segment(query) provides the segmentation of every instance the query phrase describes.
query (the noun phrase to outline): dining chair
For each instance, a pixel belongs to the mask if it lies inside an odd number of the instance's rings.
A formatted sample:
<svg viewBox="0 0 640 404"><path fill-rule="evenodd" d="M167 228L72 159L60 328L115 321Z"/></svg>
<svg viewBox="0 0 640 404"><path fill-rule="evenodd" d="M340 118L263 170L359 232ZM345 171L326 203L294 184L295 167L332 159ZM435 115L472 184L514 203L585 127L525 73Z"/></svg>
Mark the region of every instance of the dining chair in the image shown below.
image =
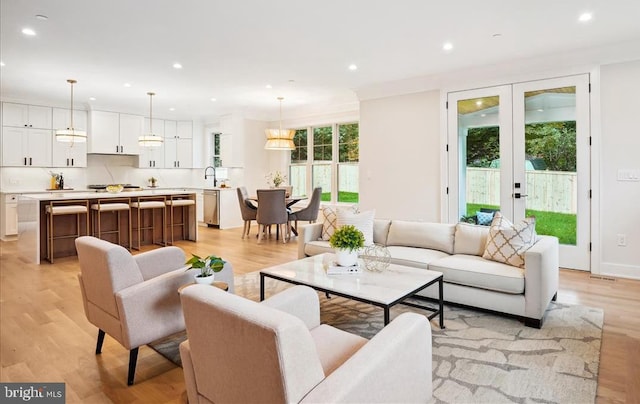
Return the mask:
<svg viewBox="0 0 640 404"><path fill-rule="evenodd" d="M294 222L293 229L297 235L298 220L307 221L311 223L316 221L318 216L321 199L322 189L321 187L316 187L313 191L309 204L304 208L293 212L289 214L289 220Z"/></svg>
<svg viewBox="0 0 640 404"><path fill-rule="evenodd" d="M274 224L278 226L278 231L283 235L282 239L285 244L290 236L291 227L289 220L289 212L286 205L285 189L258 189L257 192L258 205L256 219L259 226L258 233L258 242L260 244L266 232L266 227ZM286 231L281 231L283 226L285 226Z"/></svg>
<svg viewBox="0 0 640 404"><path fill-rule="evenodd" d="M257 207L250 202L246 187L241 186L237 188L237 192L238 200L243 221L244 221L244 227L242 235L242 239L249 235L250 231L251 221L256 219L257 211Z"/></svg>

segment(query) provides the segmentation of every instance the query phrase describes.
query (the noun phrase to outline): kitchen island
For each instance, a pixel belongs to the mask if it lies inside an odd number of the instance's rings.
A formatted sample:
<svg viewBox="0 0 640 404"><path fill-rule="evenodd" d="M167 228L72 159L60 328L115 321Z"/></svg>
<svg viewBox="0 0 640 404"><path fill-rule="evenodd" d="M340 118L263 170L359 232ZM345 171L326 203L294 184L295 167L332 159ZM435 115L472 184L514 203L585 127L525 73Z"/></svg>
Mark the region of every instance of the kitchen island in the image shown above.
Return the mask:
<svg viewBox="0 0 640 404"><path fill-rule="evenodd" d="M196 201L196 192L182 189L163 189L161 190L143 190L114 193L100 192L52 192L20 195L18 202L18 251L23 258L29 262L39 264L42 259L46 259L47 238L47 220L46 207L53 203L57 204L72 203L79 200L88 201L88 205L107 202L111 199L118 202L135 202L139 199L165 201L174 198L187 198ZM187 239L196 242L198 229L196 217L196 204L183 208L178 206L174 207L174 223L186 223L185 238L181 228L169 226L170 211L171 207L167 206L167 214L164 220L167 240L172 240L169 232L173 232L175 240ZM149 244L153 240L162 240L162 232L163 228L162 215L152 215L150 211L148 215L141 215L142 228L149 228L154 225L153 234L143 234L141 238L141 244ZM64 231L76 232L78 225L83 236L86 232L87 224L86 220L91 220L91 213L88 218L84 215L80 215L80 220L76 221L75 215L55 216L56 234L60 228ZM74 238L56 240L53 253L55 258L76 255ZM111 217L103 214L101 221L103 228L115 228L120 217ZM137 232L133 230L133 240L129 240L128 233L119 241L126 247L130 246L132 241L137 245ZM137 229L137 216L132 213L132 226ZM101 237L116 243L115 235L112 239ZM93 223L89 223L90 232L93 227ZM128 220L125 225L129 226Z"/></svg>

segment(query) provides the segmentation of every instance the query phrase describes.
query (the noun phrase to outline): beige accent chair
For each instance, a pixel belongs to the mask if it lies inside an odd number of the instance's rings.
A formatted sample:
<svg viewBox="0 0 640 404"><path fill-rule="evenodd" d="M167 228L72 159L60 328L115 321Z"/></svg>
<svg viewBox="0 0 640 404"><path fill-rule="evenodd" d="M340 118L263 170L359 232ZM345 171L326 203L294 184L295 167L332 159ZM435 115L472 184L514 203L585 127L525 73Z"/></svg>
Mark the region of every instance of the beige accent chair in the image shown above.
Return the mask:
<svg viewBox="0 0 640 404"><path fill-rule="evenodd" d="M249 235L252 220L256 220L257 207L249 201L249 197L247 191L245 187L238 187L237 192L238 200L243 221L244 221L244 227L242 235L242 239Z"/></svg>
<svg viewBox="0 0 640 404"><path fill-rule="evenodd" d="M78 275L82 294L85 314L89 322L99 328L96 353L100 355L105 333L109 334L130 352L127 385L133 385L139 347L185 329L178 288L193 281L193 271L185 271L185 255L179 247L164 247L133 256L124 247L90 236L78 237L75 242L81 271Z"/></svg>
<svg viewBox="0 0 640 404"><path fill-rule="evenodd" d="M180 345L180 349L189 403L332 403L427 402L432 394L432 366L431 327L425 316L414 313L401 314L370 340L320 323L318 292L306 286L294 286L260 303L202 285L193 285L182 290L181 294L188 339Z"/></svg>
<svg viewBox="0 0 640 404"><path fill-rule="evenodd" d="M282 240L285 244L290 238L291 227L289 220L289 211L286 205L285 189L274 188L274 189L257 189L258 208L256 216L256 220L259 226L258 230L258 243L260 243L265 235L267 228L274 224L278 226L277 231L277 236L282 233ZM283 231L283 226L286 231Z"/></svg>

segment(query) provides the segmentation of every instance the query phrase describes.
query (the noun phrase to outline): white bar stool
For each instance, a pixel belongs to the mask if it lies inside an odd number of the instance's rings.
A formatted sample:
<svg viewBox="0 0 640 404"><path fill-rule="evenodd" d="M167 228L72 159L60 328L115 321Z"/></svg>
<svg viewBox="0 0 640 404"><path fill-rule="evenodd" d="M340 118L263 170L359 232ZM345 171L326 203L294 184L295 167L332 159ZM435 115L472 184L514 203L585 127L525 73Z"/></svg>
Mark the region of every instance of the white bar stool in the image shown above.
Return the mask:
<svg viewBox="0 0 640 404"><path fill-rule="evenodd" d="M122 240L121 211L127 211L128 219L127 225L128 239L128 248L131 249L133 244L132 241L132 224L130 202L130 198L108 198L106 199L98 199L95 204L91 204L92 228L92 235L98 238L102 238L102 235L113 234L117 234L117 244L123 246ZM116 216L116 229L114 230L102 231L102 213L106 212L113 212Z"/></svg>
<svg viewBox="0 0 640 404"><path fill-rule="evenodd" d="M168 225L171 238L171 244L174 245L174 230L173 232L175 226L181 226L182 228L183 238L185 241L188 237L186 233L186 229L188 224L187 220L188 212L188 206L195 206L195 200L191 199L187 196L183 195L178 195L176 196L171 196L169 200L166 200L166 204L170 211L169 218L169 223ZM174 207L182 207L182 221L179 223L175 223L174 218Z"/></svg>
<svg viewBox="0 0 640 404"><path fill-rule="evenodd" d="M76 238L81 236L80 227L80 218L83 213L86 218L86 230L85 235L89 235L89 215L88 200L68 200L64 201L50 201L45 207L45 212L48 217L46 225L46 236L47 240L46 257L50 263L54 263L54 240L70 238ZM76 233L55 236L54 219L55 216L76 215Z"/></svg>
<svg viewBox="0 0 640 404"><path fill-rule="evenodd" d="M153 196L155 197L138 197L136 202L130 202L130 207L136 210L137 224L137 228L133 228L133 230L137 230L137 247L131 247L138 250L140 249L142 236L144 230L151 230L152 243L156 245L155 236L155 211L158 209L162 209L162 241L157 244L166 245L165 226L166 210L165 197ZM149 226L143 227L142 220L142 214L141 212L146 210L151 210L151 222Z"/></svg>

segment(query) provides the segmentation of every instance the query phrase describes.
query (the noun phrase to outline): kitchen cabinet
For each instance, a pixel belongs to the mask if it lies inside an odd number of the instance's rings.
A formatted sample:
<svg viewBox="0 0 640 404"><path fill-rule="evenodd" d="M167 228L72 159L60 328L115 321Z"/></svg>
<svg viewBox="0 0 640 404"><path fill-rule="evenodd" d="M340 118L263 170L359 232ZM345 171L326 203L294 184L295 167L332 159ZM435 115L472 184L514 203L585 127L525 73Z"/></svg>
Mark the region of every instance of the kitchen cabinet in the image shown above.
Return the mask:
<svg viewBox="0 0 640 404"><path fill-rule="evenodd" d="M228 134L220 134L220 167L244 167L244 145L242 139L242 135Z"/></svg>
<svg viewBox="0 0 640 404"><path fill-rule="evenodd" d="M52 131L49 129L36 129L4 126L2 133L2 166L11 166L50 167L52 162Z"/></svg>
<svg viewBox="0 0 640 404"><path fill-rule="evenodd" d="M193 140L189 138L180 138L177 137L173 138L165 138L164 144L165 148L165 168L192 168L193 164Z"/></svg>
<svg viewBox="0 0 640 404"><path fill-rule="evenodd" d="M101 154L123 154L132 155L139 154L140 150L138 143L138 137L143 133L144 127L144 117L136 115L122 114L116 112L96 111L91 111L90 118L90 134L88 137L88 153Z"/></svg>
<svg viewBox="0 0 640 404"><path fill-rule="evenodd" d="M191 121L178 121L177 124L176 136L182 139L186 138L191 139L193 138L193 122Z"/></svg>
<svg viewBox="0 0 640 404"><path fill-rule="evenodd" d="M18 233L18 214L17 210L18 202L18 194L2 194L2 198L0 201L0 216L2 219L2 226L0 229L0 239L5 240L14 240Z"/></svg>
<svg viewBox="0 0 640 404"><path fill-rule="evenodd" d="M232 114L221 117L220 122L220 158L222 167L244 167L244 119L239 114Z"/></svg>
<svg viewBox="0 0 640 404"><path fill-rule="evenodd" d="M54 133L52 140L52 167L87 167L87 142L60 142L56 141ZM53 129L63 129L68 128L71 122L71 115L69 109L53 108ZM74 128L78 130L87 131L87 112L82 110L74 110L73 117ZM92 136L88 132L86 136Z"/></svg>
<svg viewBox="0 0 640 404"><path fill-rule="evenodd" d="M164 142L161 145L152 147L142 146L139 147L139 151L138 168L164 168L165 164L164 161L165 147ZM152 132L157 136L164 138L165 132L165 121L161 119L153 119L151 127L149 118L144 118L144 132L142 133L148 134Z"/></svg>
<svg viewBox="0 0 640 404"><path fill-rule="evenodd" d="M140 151L138 163L138 168L165 168L165 144L163 143L162 145L154 147L140 147Z"/></svg>
<svg viewBox="0 0 640 404"><path fill-rule="evenodd" d="M40 129L52 129L52 108L48 107L4 102L2 106L3 110L3 126L7 126Z"/></svg>

